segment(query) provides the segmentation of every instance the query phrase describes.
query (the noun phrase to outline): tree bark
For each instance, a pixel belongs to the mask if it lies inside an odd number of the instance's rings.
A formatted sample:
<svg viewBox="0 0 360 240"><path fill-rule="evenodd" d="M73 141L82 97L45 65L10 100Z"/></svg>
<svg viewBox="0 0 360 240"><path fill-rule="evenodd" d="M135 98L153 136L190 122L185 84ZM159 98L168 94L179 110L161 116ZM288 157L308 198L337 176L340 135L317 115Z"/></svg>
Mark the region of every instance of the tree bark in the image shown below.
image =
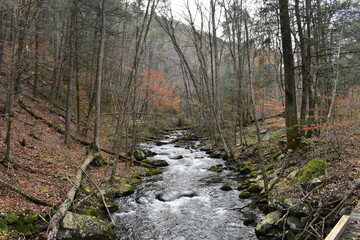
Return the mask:
<svg viewBox="0 0 360 240"><path fill-rule="evenodd" d="M285 76L285 113L286 127L287 147L290 149L296 149L299 145L299 136L297 114L296 95L296 91L294 69L294 61L292 49L292 44L290 22L288 6L288 0L279 0L280 20L282 43L283 56Z"/></svg>
<svg viewBox="0 0 360 240"><path fill-rule="evenodd" d="M97 67L97 76L95 90L96 95L95 100L95 121L94 138L94 142L97 147L100 147L100 124L101 102L101 96L102 74L103 69L104 51L105 46L106 26L106 22L105 21L106 17L105 4L105 0L102 0L101 8L100 27L100 39L98 56Z"/></svg>

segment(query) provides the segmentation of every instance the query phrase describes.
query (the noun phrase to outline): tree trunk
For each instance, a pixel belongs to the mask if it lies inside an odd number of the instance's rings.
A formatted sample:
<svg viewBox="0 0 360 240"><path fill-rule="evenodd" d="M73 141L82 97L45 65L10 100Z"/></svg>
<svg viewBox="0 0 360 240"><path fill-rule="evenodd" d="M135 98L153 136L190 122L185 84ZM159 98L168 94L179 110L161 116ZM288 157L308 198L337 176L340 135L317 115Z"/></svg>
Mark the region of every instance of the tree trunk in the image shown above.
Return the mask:
<svg viewBox="0 0 360 240"><path fill-rule="evenodd" d="M100 38L98 57L97 68L97 76L95 90L96 94L95 103L95 121L94 138L94 142L97 147L100 147L100 143L99 139L100 135L100 124L101 102L101 96L102 74L103 68L104 52L105 44L106 28L105 21L106 17L105 4L105 0L102 0L101 7L100 28L101 29Z"/></svg>
<svg viewBox="0 0 360 240"><path fill-rule="evenodd" d="M292 49L292 44L290 22L288 6L288 0L279 0L280 20L282 42L283 58L284 63L285 79L285 111L287 146L290 149L296 149L299 145L299 133L298 129L296 97L296 91L294 69L294 61Z"/></svg>

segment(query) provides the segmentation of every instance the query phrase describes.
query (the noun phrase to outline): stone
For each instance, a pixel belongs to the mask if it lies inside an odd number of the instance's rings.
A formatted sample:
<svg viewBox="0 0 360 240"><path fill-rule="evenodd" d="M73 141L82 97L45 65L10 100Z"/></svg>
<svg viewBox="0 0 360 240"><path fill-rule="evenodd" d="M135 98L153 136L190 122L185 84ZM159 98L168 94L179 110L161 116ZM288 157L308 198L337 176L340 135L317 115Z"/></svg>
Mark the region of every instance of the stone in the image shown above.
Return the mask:
<svg viewBox="0 0 360 240"><path fill-rule="evenodd" d="M168 162L167 162L164 160L152 160L148 162L150 164L156 167L162 167L169 166Z"/></svg>
<svg viewBox="0 0 360 240"><path fill-rule="evenodd" d="M244 199L250 198L251 197L251 193L246 191L243 191L245 192L241 192L239 195L239 198Z"/></svg>
<svg viewBox="0 0 360 240"><path fill-rule="evenodd" d="M162 171L157 169L151 168L147 171L146 171L145 175L147 176L151 176L161 174L162 172Z"/></svg>
<svg viewBox="0 0 360 240"><path fill-rule="evenodd" d="M146 159L146 154L140 149L135 149L134 154L134 156L133 156L136 160L140 161Z"/></svg>
<svg viewBox="0 0 360 240"><path fill-rule="evenodd" d="M245 212L244 215L244 220L243 222L245 226L248 226L254 223L255 223L256 219L256 217L254 213L249 212Z"/></svg>
<svg viewBox="0 0 360 240"><path fill-rule="evenodd" d="M134 193L134 187L130 185L124 184L117 187L108 191L106 191L105 196L107 198L114 200L118 198L130 195L133 193Z"/></svg>
<svg viewBox="0 0 360 240"><path fill-rule="evenodd" d="M294 207L300 200L301 199L291 198L287 198L283 200L282 207L285 209L289 209L290 213L297 216L306 216L310 214L312 210L311 211L311 207L308 204L304 203L301 204L295 207Z"/></svg>
<svg viewBox="0 0 360 240"><path fill-rule="evenodd" d="M211 153L210 156L212 158L220 158L224 155L219 151L215 151Z"/></svg>
<svg viewBox="0 0 360 240"><path fill-rule="evenodd" d="M114 239L115 234L109 225L103 221L93 216L89 216L76 214L71 212L67 212L61 223L61 227L57 235L57 239L62 239L60 240L69 239L80 239L78 240L87 239L100 239L109 240Z"/></svg>
<svg viewBox="0 0 360 240"><path fill-rule="evenodd" d="M237 190L241 191L247 189L249 187L249 183L242 183L241 185L237 187Z"/></svg>
<svg viewBox="0 0 360 240"><path fill-rule="evenodd" d="M223 171L223 167L220 163L219 165L212 166L206 170L210 171L217 172L222 172Z"/></svg>
<svg viewBox="0 0 360 240"><path fill-rule="evenodd" d="M294 216L289 216L286 221L286 223L290 230L297 230L301 229L302 225L302 224L299 218L298 218Z"/></svg>
<svg viewBox="0 0 360 240"><path fill-rule="evenodd" d="M259 235L266 236L272 229L276 229L275 227L277 223L281 218L282 217L282 213L279 211L275 211L266 215L257 225L255 229L256 234Z"/></svg>
<svg viewBox="0 0 360 240"><path fill-rule="evenodd" d="M308 162L301 170L299 176L299 181L301 184L305 184L307 183L316 177L318 177L324 175L325 173L326 164L324 160L317 158L315 158Z"/></svg>
<svg viewBox="0 0 360 240"><path fill-rule="evenodd" d="M176 159L177 160L185 158L181 155L179 155L177 156L172 157L172 159Z"/></svg>
<svg viewBox="0 0 360 240"><path fill-rule="evenodd" d="M287 179L291 180L296 178L300 171L301 170L297 168L291 172L287 175Z"/></svg>
<svg viewBox="0 0 360 240"><path fill-rule="evenodd" d="M253 183L251 183L249 187L247 189L248 192L253 193L260 193L262 189L262 188L259 184Z"/></svg>
<svg viewBox="0 0 360 240"><path fill-rule="evenodd" d="M222 191L231 191L232 189L232 187L228 185L225 185L220 188Z"/></svg>
<svg viewBox="0 0 360 240"><path fill-rule="evenodd" d="M249 165L248 163L244 165L239 171L242 175L247 175L251 173L251 168L250 163Z"/></svg>

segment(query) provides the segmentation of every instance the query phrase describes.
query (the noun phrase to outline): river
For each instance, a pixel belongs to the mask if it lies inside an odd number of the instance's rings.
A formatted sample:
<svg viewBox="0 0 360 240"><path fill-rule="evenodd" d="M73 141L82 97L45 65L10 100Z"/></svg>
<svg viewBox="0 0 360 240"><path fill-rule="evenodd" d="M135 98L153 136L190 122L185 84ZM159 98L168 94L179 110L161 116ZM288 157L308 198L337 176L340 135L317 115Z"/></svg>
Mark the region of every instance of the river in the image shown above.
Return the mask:
<svg viewBox="0 0 360 240"><path fill-rule="evenodd" d="M141 148L150 150L158 154L150 159L166 160L170 165L162 168L163 174L144 178L142 183L136 187L135 193L129 196L118 199L119 211L114 214L116 229L117 239L129 239L134 240L139 239L190 240L205 239L210 240L231 239L256 239L254 228L243 224L245 216L235 209L240 208L249 203L250 200L238 199L239 191L235 189L239 184L234 177L230 176L231 171L226 170L220 173L208 171L209 167L219 164L224 164L224 160L211 158L204 152L192 147L199 142L189 142L187 146L176 146L176 144L167 144L160 146L150 143L141 144ZM165 136L164 142L168 141L183 134L179 131ZM236 190L228 191L219 190L222 185L229 185ZM255 216L259 216L258 211L254 209Z"/></svg>

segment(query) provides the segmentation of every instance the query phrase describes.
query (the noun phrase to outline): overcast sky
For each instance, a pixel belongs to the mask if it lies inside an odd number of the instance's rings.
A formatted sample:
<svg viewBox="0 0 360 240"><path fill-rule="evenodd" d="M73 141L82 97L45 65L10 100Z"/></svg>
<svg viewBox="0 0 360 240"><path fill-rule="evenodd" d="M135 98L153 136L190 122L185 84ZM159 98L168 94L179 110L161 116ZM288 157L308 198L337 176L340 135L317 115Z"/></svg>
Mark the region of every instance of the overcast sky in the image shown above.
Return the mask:
<svg viewBox="0 0 360 240"><path fill-rule="evenodd" d="M187 17L188 15L186 8L187 1L189 4L189 6L193 16L197 18L195 20L195 24L200 25L200 17L198 16L196 17L196 10L197 12L196 2L200 3L203 7L204 13L208 13L210 8L210 0L169 0L173 14L176 20L180 20L184 22L187 22L181 18L185 17L183 16ZM257 8L258 4L256 4L257 0L250 0L244 5L247 5L248 11L249 9L250 14L255 12L256 7ZM223 11L219 6L215 9L217 9L216 13L218 17L222 18L224 13L221 11Z"/></svg>

